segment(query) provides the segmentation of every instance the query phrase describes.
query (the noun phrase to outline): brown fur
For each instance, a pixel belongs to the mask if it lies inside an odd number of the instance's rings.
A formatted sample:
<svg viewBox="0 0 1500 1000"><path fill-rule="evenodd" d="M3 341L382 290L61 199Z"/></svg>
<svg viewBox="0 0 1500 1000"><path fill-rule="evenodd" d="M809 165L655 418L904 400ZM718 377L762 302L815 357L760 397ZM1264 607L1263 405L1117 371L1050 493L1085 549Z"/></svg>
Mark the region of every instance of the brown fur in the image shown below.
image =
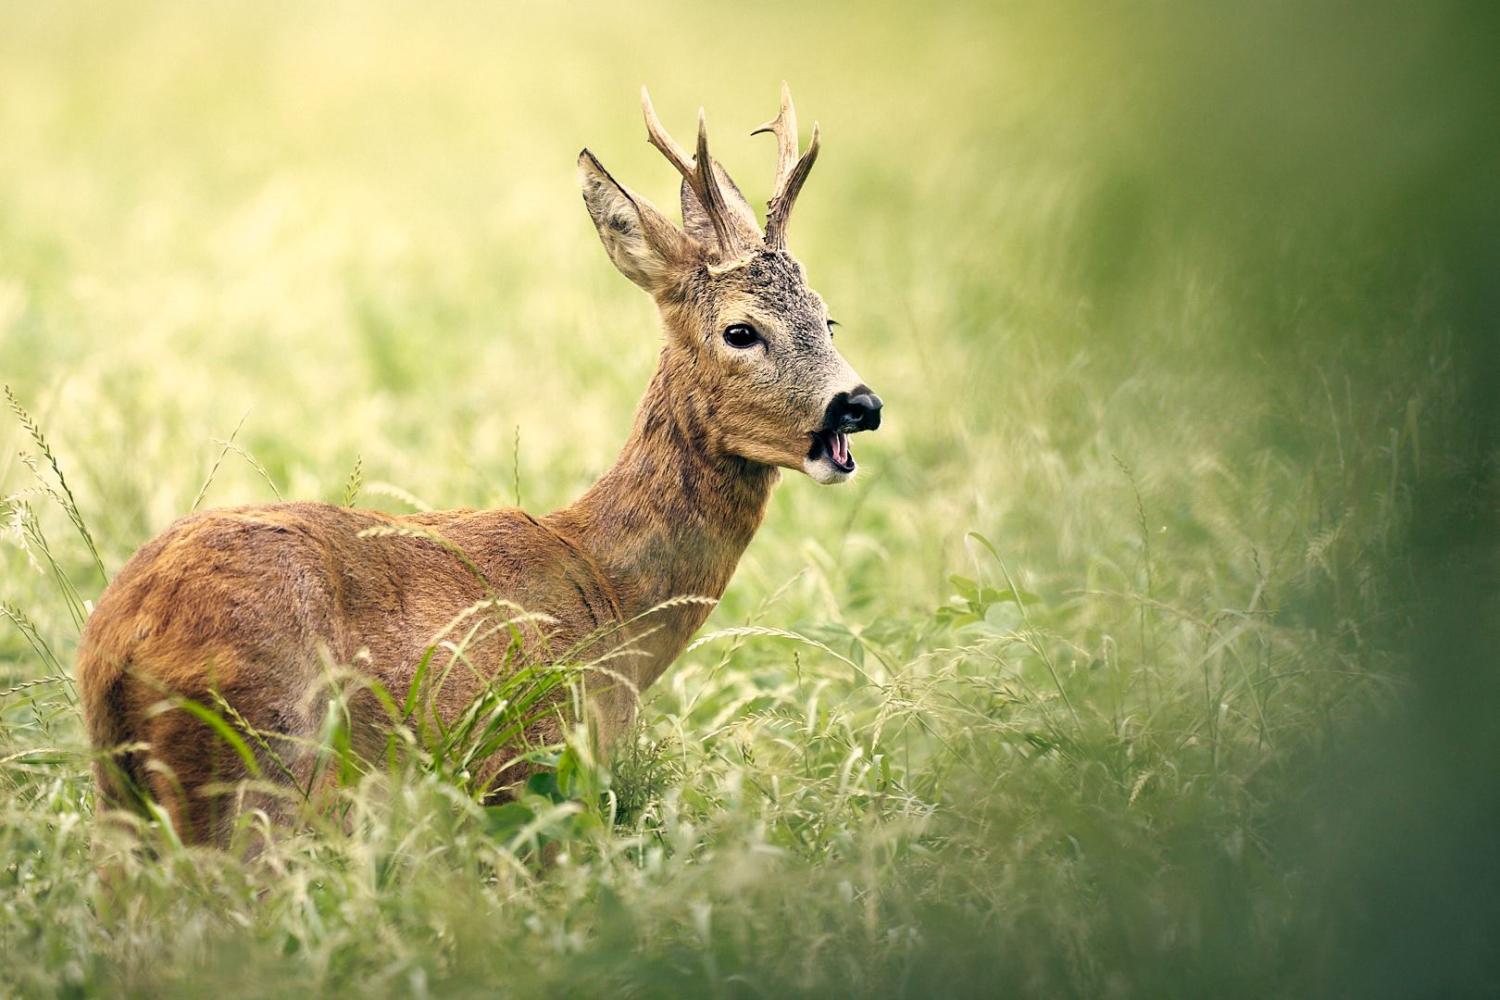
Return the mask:
<svg viewBox="0 0 1500 1000"><path fill-rule="evenodd" d="M705 603L685 603L636 620L671 597L719 597L760 522L780 467L804 469L809 440L832 396L859 381L830 344L825 308L786 251L767 248L730 262L704 242L690 191L684 197L687 233L618 185L587 152L580 158L587 204L611 257L623 272L654 295L666 330L659 363L617 464L574 504L539 519L517 509L425 513L402 517L311 502L215 510L183 517L133 556L103 594L85 628L77 669L89 731L101 758L96 771L103 806L126 806L137 788L161 802L184 840L224 842L236 808L210 788L247 777L238 755L203 723L169 703L173 695L212 705L220 697L253 728L276 735L300 782L312 767L300 742L315 737L330 695L328 664L347 665L402 698L427 649L462 610L495 597L549 617L526 625L521 653L507 657L508 632L479 641L434 693L436 713L451 720L496 673L524 663L546 663L576 647L585 659L630 643L640 654L610 661L622 680L589 680L590 704L601 742L607 745L633 718L637 696L669 666L710 611ZM375 698L356 694L350 701L355 744L372 758L387 721ZM721 340L725 324L752 321L767 339L765 351L735 351ZM607 641L590 638L619 623L631 623Z"/></svg>

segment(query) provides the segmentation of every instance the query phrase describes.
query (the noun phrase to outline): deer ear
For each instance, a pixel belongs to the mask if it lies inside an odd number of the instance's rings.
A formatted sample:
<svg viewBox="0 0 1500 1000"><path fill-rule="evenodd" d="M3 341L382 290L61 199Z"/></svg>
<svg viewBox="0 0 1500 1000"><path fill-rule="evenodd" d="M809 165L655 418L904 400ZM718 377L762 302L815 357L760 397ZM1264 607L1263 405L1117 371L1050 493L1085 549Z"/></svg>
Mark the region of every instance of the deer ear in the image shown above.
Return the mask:
<svg viewBox="0 0 1500 1000"><path fill-rule="evenodd" d="M754 210L722 166L715 160L714 171L728 211L728 223L740 231L745 242L751 245L759 244L763 238ZM707 246L716 245L716 234L710 217L690 185L685 179L680 187L682 217L687 234Z"/></svg>
<svg viewBox="0 0 1500 1000"><path fill-rule="evenodd" d="M694 257L692 241L645 199L631 193L618 183L586 148L580 154L578 161L580 179L585 203L609 257L621 273L649 292L655 294L665 289Z"/></svg>

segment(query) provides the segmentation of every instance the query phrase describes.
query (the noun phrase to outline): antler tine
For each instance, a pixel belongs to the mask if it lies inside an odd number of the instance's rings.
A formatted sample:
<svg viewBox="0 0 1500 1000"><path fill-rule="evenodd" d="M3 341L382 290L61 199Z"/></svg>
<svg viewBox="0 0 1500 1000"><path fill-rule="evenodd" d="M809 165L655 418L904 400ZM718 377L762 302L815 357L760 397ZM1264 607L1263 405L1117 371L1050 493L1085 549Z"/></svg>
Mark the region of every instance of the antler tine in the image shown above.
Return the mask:
<svg viewBox="0 0 1500 1000"><path fill-rule="evenodd" d="M700 107L698 114L698 130L696 160L699 188L697 192L707 212L721 247L730 250L739 249L726 219L728 208L718 184L717 175L709 152L705 111Z"/></svg>
<svg viewBox="0 0 1500 1000"><path fill-rule="evenodd" d="M788 85L784 80L781 84L779 113L774 118L753 131L751 135L770 132L776 137L778 149L778 162L773 188L773 199L781 192L797 160L797 125L795 111Z"/></svg>
<svg viewBox="0 0 1500 1000"><path fill-rule="evenodd" d="M799 159L797 125L795 111L788 84L784 80L781 85L780 106L777 116L752 133L770 132L776 137L778 149L778 162L772 196L769 203L765 231L765 243L773 249L784 249L787 222L790 211L817 156L820 146L819 128L815 121L809 146Z"/></svg>
<svg viewBox="0 0 1500 1000"><path fill-rule="evenodd" d="M698 134L696 156L691 155L667 133L653 107L647 88L642 86L642 105L648 131L648 142L660 151L678 171L701 203L711 223L721 249L730 253L737 253L741 248L727 217L727 206L719 185L707 144L706 116L701 106L698 113Z"/></svg>
<svg viewBox="0 0 1500 1000"><path fill-rule="evenodd" d="M785 182L776 192L769 205L765 235L766 244L774 249L784 249L787 224L791 210L820 150L820 127L815 121L809 145L787 175Z"/></svg>
<svg viewBox="0 0 1500 1000"><path fill-rule="evenodd" d="M694 165L691 157L665 130L653 107L647 88L643 86L641 90L642 106L648 133L648 142L660 151L673 165L683 177L696 187L694 180Z"/></svg>

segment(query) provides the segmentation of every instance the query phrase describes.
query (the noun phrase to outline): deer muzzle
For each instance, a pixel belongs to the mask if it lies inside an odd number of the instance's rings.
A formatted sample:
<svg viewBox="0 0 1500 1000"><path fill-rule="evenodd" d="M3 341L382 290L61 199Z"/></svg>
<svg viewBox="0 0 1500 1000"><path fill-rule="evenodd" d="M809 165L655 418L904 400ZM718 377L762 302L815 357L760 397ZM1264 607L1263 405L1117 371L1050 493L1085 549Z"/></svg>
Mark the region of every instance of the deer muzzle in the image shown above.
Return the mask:
<svg viewBox="0 0 1500 1000"><path fill-rule="evenodd" d="M822 427L813 433L808 458L813 463L825 458L839 474L851 474L857 467L848 443L848 434L877 429L881 424L882 399L866 386L860 385L852 391L837 394L826 409Z"/></svg>

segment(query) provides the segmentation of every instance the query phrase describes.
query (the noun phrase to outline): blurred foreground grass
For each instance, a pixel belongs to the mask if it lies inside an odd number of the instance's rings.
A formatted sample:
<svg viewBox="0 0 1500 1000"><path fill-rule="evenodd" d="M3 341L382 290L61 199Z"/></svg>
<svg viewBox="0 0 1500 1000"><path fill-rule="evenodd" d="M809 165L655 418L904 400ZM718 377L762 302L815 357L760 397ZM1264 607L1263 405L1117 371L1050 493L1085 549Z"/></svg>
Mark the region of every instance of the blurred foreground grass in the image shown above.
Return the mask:
<svg viewBox="0 0 1500 1000"><path fill-rule="evenodd" d="M362 505L560 505L609 465L654 362L655 321L646 298L610 269L578 200L572 160L585 143L625 182L669 206L672 174L643 140L635 94L647 82L671 128L706 104L717 149L754 203L765 200L772 150L747 130L769 116L782 76L827 138L798 216L794 245L841 324L841 348L888 400L889 423L860 448L861 477L843 491L788 479L709 629L756 625L801 635L721 634L691 652L649 695L639 737L617 763L533 803L558 856L549 867L447 782L373 775L348 793L354 831L310 830L254 864L179 850L130 870L116 911L98 912L88 847L93 805L68 670L78 631L65 588L92 599L104 576L56 500L64 485L20 419L0 424L6 532L0 554L0 948L6 994L382 992L956 994L998 991L1131 995L1475 988L1483 961L1456 930L1441 964L1375 962L1379 901L1358 894L1383 847L1328 788L1373 719L1392 727L1423 680L1402 667L1422 644L1428 547L1494 512L1485 410L1468 390L1494 356L1477 349L1493 204L1478 197L1497 161L1484 128L1491 32L1452 6L1296 15L1177 6L711 7L335 6L14 5L0 16L0 376L46 437L108 572L192 504L343 497L357 467ZM1363 766L1411 778L1376 742ZM1421 496L1467 499L1424 518Z"/></svg>

